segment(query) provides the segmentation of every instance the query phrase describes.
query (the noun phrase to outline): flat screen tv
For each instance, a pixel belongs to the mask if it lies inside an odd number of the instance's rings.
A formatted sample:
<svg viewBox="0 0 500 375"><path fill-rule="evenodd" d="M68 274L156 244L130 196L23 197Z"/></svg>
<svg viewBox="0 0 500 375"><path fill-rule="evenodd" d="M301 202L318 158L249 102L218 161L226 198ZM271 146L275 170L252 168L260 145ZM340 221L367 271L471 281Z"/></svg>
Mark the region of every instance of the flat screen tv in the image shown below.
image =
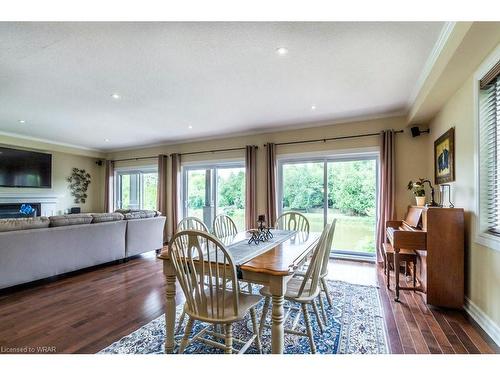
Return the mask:
<svg viewBox="0 0 500 375"><path fill-rule="evenodd" d="M0 187L7 187L30 188L51 188L52 156L51 154L36 152L7 148L0 147Z"/></svg>

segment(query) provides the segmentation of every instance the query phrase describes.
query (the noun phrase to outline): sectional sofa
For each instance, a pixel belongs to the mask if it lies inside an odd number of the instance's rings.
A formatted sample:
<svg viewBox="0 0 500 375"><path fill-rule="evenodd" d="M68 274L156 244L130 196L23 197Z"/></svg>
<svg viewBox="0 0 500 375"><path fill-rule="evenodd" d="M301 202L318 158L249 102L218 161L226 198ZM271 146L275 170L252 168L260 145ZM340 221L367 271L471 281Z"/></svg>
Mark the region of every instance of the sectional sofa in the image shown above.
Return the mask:
<svg viewBox="0 0 500 375"><path fill-rule="evenodd" d="M166 218L158 214L144 211L140 213L82 214L32 218L0 220L0 289L50 277L105 263L123 259L146 252L161 249L163 245L163 235Z"/></svg>

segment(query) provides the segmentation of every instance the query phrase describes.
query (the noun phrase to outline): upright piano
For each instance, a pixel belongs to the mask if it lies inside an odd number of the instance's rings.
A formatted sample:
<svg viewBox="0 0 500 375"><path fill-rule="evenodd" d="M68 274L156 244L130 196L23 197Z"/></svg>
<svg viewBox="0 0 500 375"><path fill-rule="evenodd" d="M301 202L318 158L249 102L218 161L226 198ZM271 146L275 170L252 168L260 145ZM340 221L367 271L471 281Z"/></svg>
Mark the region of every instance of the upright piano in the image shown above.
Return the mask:
<svg viewBox="0 0 500 375"><path fill-rule="evenodd" d="M386 236L394 251L394 266L396 278L396 300L399 300L400 287L399 282L399 251L402 249L415 251L417 258L416 277L419 285L415 288L403 288L407 289L413 289L423 292L426 303L436 306L461 309L464 301L464 210L460 208L447 208L410 206L405 220L399 221L386 221Z"/></svg>

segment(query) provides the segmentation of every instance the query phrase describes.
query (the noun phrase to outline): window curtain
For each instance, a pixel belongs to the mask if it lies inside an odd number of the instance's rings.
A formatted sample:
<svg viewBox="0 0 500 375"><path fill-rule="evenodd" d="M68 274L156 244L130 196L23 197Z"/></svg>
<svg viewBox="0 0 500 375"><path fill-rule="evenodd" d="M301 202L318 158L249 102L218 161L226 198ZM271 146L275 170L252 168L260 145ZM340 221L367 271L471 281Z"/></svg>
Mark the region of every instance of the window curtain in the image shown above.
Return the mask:
<svg viewBox="0 0 500 375"><path fill-rule="evenodd" d="M104 208L106 212L113 212L114 206L114 162L111 160L105 160L105 189L104 204Z"/></svg>
<svg viewBox="0 0 500 375"><path fill-rule="evenodd" d="M277 206L276 183L276 145L273 143L266 143L266 163L267 185L266 219L269 226L274 226L275 222L277 218Z"/></svg>
<svg viewBox="0 0 500 375"><path fill-rule="evenodd" d="M394 220L395 212L394 201L395 203L395 132L392 130L381 131L380 140L380 183L378 207L377 238L377 262L383 262L382 244L386 241L385 227L386 220Z"/></svg>
<svg viewBox="0 0 500 375"><path fill-rule="evenodd" d="M157 197L157 210L161 212L163 215L167 216L168 207L167 204L167 180L168 156L163 154L158 156L158 174ZM166 230L166 226L165 224L164 233L164 244L167 240L168 234Z"/></svg>
<svg viewBox="0 0 500 375"><path fill-rule="evenodd" d="M171 213L170 217L171 227L172 232L169 234L172 236L176 233L177 229L177 225L179 221L179 212L180 190L180 166L181 154L175 153L171 155Z"/></svg>
<svg viewBox="0 0 500 375"><path fill-rule="evenodd" d="M246 154L245 159L246 175L245 179L246 183L245 198L245 221L247 229L251 229L256 227L257 218L257 214L256 197L257 199L256 191L257 187L256 183L257 165L257 146L250 145L246 147Z"/></svg>

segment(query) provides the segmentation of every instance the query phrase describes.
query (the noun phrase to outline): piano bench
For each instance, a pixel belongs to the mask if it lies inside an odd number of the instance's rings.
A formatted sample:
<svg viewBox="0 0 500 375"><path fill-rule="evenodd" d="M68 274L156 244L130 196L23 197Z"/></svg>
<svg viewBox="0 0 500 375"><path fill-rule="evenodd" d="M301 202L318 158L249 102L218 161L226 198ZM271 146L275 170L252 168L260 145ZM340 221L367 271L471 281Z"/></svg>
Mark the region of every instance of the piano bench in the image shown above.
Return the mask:
<svg viewBox="0 0 500 375"><path fill-rule="evenodd" d="M394 249L391 243L385 243L383 244L384 266L384 274L386 275L387 287L390 290L390 270L391 264L395 270L396 265L394 265ZM399 249L399 262L411 262L413 265L413 289L416 289L416 271L417 255L414 250L404 249Z"/></svg>

